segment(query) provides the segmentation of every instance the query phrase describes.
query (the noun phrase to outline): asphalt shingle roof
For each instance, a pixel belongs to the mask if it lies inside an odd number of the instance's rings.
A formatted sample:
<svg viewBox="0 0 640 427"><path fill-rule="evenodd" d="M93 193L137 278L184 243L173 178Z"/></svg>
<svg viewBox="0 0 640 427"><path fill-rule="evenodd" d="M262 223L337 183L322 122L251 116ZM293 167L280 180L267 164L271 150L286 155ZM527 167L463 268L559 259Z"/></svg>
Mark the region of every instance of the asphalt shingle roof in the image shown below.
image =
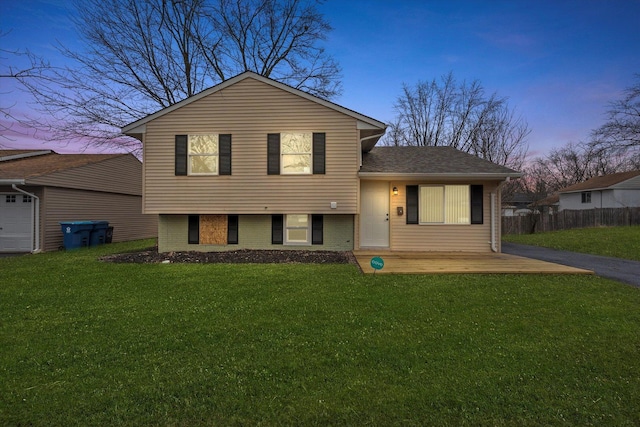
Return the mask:
<svg viewBox="0 0 640 427"><path fill-rule="evenodd" d="M51 153L29 157L7 160L0 162L0 179L22 179L31 178L52 173L103 161L112 158L125 155L127 154L58 154L52 151ZM11 151L16 155L15 150L0 150L0 157L8 156Z"/></svg>
<svg viewBox="0 0 640 427"><path fill-rule="evenodd" d="M568 192L590 190L607 188L640 175L640 170L635 170L637 171L624 172L594 177L580 183L575 184L560 190L561 193Z"/></svg>
<svg viewBox="0 0 640 427"><path fill-rule="evenodd" d="M518 174L518 172L505 166L498 165L448 146L428 147L401 146L392 146L388 147L375 147L368 153L363 153L361 172L393 174L458 174L462 175L479 174L498 174L511 175Z"/></svg>

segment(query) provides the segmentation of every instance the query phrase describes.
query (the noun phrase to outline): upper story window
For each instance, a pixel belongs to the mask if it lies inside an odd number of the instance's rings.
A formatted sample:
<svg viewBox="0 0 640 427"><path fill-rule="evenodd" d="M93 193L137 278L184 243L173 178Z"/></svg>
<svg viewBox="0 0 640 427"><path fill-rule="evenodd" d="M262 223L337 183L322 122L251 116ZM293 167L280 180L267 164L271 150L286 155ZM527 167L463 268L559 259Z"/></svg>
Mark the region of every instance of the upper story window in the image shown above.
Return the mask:
<svg viewBox="0 0 640 427"><path fill-rule="evenodd" d="M311 174L312 158L312 133L281 133L281 174Z"/></svg>
<svg viewBox="0 0 640 427"><path fill-rule="evenodd" d="M586 203L591 203L591 191L581 192L581 203L585 204Z"/></svg>
<svg viewBox="0 0 640 427"><path fill-rule="evenodd" d="M326 133L284 132L285 133L267 134L267 173L270 175L291 174L290 175L325 174L325 145Z"/></svg>
<svg viewBox="0 0 640 427"><path fill-rule="evenodd" d="M218 170L219 149L218 145L219 141L217 134L207 134L203 135L188 135L188 175L218 175Z"/></svg>
<svg viewBox="0 0 640 427"><path fill-rule="evenodd" d="M192 134L190 135L175 135L175 175L231 175L232 158L231 145L231 134Z"/></svg>

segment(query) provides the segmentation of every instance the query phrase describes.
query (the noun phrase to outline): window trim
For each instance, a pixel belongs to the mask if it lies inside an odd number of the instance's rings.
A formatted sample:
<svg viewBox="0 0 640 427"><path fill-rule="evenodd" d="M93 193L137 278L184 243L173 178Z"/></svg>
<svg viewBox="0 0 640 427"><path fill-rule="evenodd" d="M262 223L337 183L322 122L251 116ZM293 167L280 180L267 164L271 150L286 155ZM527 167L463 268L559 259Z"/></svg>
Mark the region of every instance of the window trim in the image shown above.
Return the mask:
<svg viewBox="0 0 640 427"><path fill-rule="evenodd" d="M267 133L267 175L322 175L326 174L326 132L290 131L285 131L278 133ZM299 133L306 134L311 133L312 138L310 171L309 173L283 173L282 148L282 140L281 135L287 133Z"/></svg>
<svg viewBox="0 0 640 427"><path fill-rule="evenodd" d="M592 202L592 192L590 191L584 191L582 192L581 193L581 204L591 204Z"/></svg>
<svg viewBox="0 0 640 427"><path fill-rule="evenodd" d="M314 133L306 131L285 131L280 133L280 150L279 154L280 166L280 175L312 175L314 170L313 159L314 150L313 137ZM283 135L287 134L310 135L310 148L308 152L285 153L283 149ZM309 172L285 172L285 166L284 157L287 156L309 156Z"/></svg>
<svg viewBox="0 0 640 427"><path fill-rule="evenodd" d="M216 133L193 133L189 134L175 135L174 162L174 176L220 176L232 174L232 134ZM189 137L195 135L217 135L218 140L217 167L217 173L195 173L191 172L191 164L190 159L195 156L203 156L208 154L190 154L189 151L190 146Z"/></svg>
<svg viewBox="0 0 640 427"><path fill-rule="evenodd" d="M461 226L472 225L472 220L471 184L420 184L418 187L418 225L425 225L429 226L434 225L438 226L443 225ZM422 188L427 187L437 187L443 189L442 200L442 222L423 222L421 219L421 213L420 206L421 208ZM447 222L447 187L451 187L453 186L463 186L467 188L467 196L465 200L466 206L468 210L467 222Z"/></svg>
<svg viewBox="0 0 640 427"><path fill-rule="evenodd" d="M300 246L307 246L311 244L311 240L312 230L311 231L312 220L311 215L307 214L285 214L283 220L283 245ZM288 230L306 230L306 241L300 241L298 240L294 241L290 241L288 237ZM307 220L306 227L296 226L289 226L287 220L291 216L306 216Z"/></svg>
<svg viewBox="0 0 640 427"><path fill-rule="evenodd" d="M214 133L192 133L187 135L187 176L218 176L220 173L220 134ZM216 153L191 153L191 149L192 137L196 136L216 136ZM203 173L193 172L192 169L192 164L191 160L195 157L216 157L216 173L207 172Z"/></svg>

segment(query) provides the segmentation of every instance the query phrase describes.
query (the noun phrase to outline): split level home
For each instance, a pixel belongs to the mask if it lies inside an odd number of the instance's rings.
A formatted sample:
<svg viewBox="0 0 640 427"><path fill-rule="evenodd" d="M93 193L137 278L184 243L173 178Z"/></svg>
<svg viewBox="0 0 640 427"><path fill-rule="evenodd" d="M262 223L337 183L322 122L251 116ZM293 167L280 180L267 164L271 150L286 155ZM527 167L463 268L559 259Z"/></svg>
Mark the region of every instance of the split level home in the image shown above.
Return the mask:
<svg viewBox="0 0 640 427"><path fill-rule="evenodd" d="M559 210L574 210L614 208L640 207L640 170L636 170L593 177L583 182L572 185L559 191Z"/></svg>
<svg viewBox="0 0 640 427"><path fill-rule="evenodd" d="M0 252L32 252L56 250L63 246L63 235L60 222L95 220L108 221L113 228L113 242L142 239L157 236L157 215L142 215L142 163L131 154L59 154L50 150L0 150Z"/></svg>
<svg viewBox="0 0 640 427"><path fill-rule="evenodd" d="M518 172L448 147L375 147L387 128L383 122L251 72L246 72L125 127L121 131L143 142L143 213L158 215L158 243L160 251L262 249L348 250L373 248L394 251L500 251L500 189L507 180L521 176Z"/></svg>

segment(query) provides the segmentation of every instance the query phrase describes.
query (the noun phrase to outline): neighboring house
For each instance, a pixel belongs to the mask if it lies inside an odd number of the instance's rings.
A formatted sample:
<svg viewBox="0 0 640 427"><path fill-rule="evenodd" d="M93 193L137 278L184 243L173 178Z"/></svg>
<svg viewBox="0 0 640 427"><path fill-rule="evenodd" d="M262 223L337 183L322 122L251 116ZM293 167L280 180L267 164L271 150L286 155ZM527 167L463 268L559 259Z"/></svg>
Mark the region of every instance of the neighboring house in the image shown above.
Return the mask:
<svg viewBox="0 0 640 427"><path fill-rule="evenodd" d="M559 191L559 210L576 210L610 208L640 207L640 170L635 171L618 173L594 177L584 182L572 185Z"/></svg>
<svg viewBox="0 0 640 427"><path fill-rule="evenodd" d="M159 215L158 243L160 252L184 250L212 251L242 249L297 249L348 250L370 248L419 251L500 251L500 184L520 173L448 147L374 147L387 128L382 122L251 72L246 72L123 128L122 132L142 140L144 161L143 213Z"/></svg>
<svg viewBox="0 0 640 427"><path fill-rule="evenodd" d="M59 222L83 220L106 220L114 227L113 242L155 237L157 232L157 217L142 214L142 164L131 154L58 154L49 150L0 150L0 252L31 252L57 250L62 246L63 236Z"/></svg>
<svg viewBox="0 0 640 427"><path fill-rule="evenodd" d="M543 199L533 203L528 207L542 213L547 213L551 215L558 212L559 206L559 201L560 197L558 193L555 193Z"/></svg>
<svg viewBox="0 0 640 427"><path fill-rule="evenodd" d="M530 195L523 193L513 193L508 200L503 197L502 206L502 216L519 216L528 215L534 212L529 208L532 201Z"/></svg>

